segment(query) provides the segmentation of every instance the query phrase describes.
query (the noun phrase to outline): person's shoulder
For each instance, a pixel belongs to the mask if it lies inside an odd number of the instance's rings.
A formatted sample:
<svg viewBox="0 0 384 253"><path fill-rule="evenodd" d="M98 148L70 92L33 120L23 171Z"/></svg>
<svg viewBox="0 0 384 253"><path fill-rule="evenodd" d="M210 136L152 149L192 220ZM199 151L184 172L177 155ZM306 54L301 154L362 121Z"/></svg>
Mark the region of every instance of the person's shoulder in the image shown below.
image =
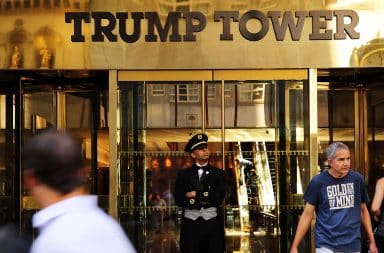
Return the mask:
<svg viewBox="0 0 384 253"><path fill-rule="evenodd" d="M191 168L191 167L186 167L188 168L183 168L178 170L177 174L182 176L183 175L187 174L190 170Z"/></svg>
<svg viewBox="0 0 384 253"><path fill-rule="evenodd" d="M362 174L361 173L354 170L350 170L349 172L349 176L350 175L354 177L356 177L362 180L364 180L364 178Z"/></svg>
<svg viewBox="0 0 384 253"><path fill-rule="evenodd" d="M100 209L96 209L92 211L84 213L78 213L71 215L63 215L62 219L60 219L60 223L58 223L45 233L45 240L40 242L39 249L43 250L35 252L48 252L43 249L48 245L50 247L58 247L65 250L59 252L85 252L84 250L97 253L102 252L135 252L133 247L124 232L121 226L117 222L117 221ZM69 225L64 225L63 223L67 223ZM68 243L69 240L72 243ZM103 238L103 240L98 239Z"/></svg>
<svg viewBox="0 0 384 253"><path fill-rule="evenodd" d="M0 244L2 247L1 253L25 253L29 252L30 243L32 238L30 238L28 234L28 236L23 234L20 236L18 228L15 225L11 224L7 224L0 227Z"/></svg>
<svg viewBox="0 0 384 253"><path fill-rule="evenodd" d="M181 181L185 180L190 177L191 177L190 172L191 171L190 168L182 168L177 171L177 174L176 181Z"/></svg>
<svg viewBox="0 0 384 253"><path fill-rule="evenodd" d="M330 178L329 172L326 170L325 170L321 172L312 177L312 179L310 181L310 185L314 185L319 186L317 185L325 184L327 183L329 178Z"/></svg>
<svg viewBox="0 0 384 253"><path fill-rule="evenodd" d="M376 183L378 185L384 186L384 177L382 177L378 179Z"/></svg>
<svg viewBox="0 0 384 253"><path fill-rule="evenodd" d="M214 172L218 173L219 174L224 174L225 173L224 170L213 166L209 164L209 168Z"/></svg>
<svg viewBox="0 0 384 253"><path fill-rule="evenodd" d="M329 174L328 170L324 170L322 171L314 176L313 175L312 181L317 181L322 180L327 177L329 176Z"/></svg>

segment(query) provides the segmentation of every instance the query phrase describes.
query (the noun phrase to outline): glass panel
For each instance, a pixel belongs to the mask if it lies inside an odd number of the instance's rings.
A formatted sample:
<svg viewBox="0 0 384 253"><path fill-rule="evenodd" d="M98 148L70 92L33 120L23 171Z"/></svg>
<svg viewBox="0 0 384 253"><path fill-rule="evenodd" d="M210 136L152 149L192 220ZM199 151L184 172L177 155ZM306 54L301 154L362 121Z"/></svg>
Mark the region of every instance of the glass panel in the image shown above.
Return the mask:
<svg viewBox="0 0 384 253"><path fill-rule="evenodd" d="M40 89L36 86L25 86L25 91L23 98L24 109L23 114L24 121L23 134L24 141L36 134L52 126L57 126L57 113L56 109L57 101L57 93L46 87L40 87ZM33 215L39 207L33 198L29 196L27 191L22 184L21 199L22 197L22 209L21 226L22 230L33 234L33 232L31 221Z"/></svg>
<svg viewBox="0 0 384 253"><path fill-rule="evenodd" d="M86 129L90 130L92 117L91 113L92 111L92 106L91 99L86 96L81 96L81 95L66 93L66 110L68 113L66 113L66 127L70 129ZM84 136L89 138L89 132L88 136ZM75 113L70 113L71 112L77 112Z"/></svg>
<svg viewBox="0 0 384 253"><path fill-rule="evenodd" d="M56 97L55 93L51 91L43 92L24 93L24 129L28 131L29 134L36 134L36 131L47 128L51 126L57 125L56 108Z"/></svg>
<svg viewBox="0 0 384 253"><path fill-rule="evenodd" d="M70 132L76 136L82 142L83 154L88 171L88 177L87 190L91 193L99 195L99 205L106 210L108 209L109 177L109 140L107 124L106 105L104 96L105 90L99 90L97 91L88 91L68 92L64 93L65 97L65 125L66 131ZM58 114L63 115L62 110Z"/></svg>
<svg viewBox="0 0 384 253"><path fill-rule="evenodd" d="M361 173L367 181L368 196L372 199L377 179L384 176L383 141L383 129L384 91L380 82L377 78L378 75L373 75L373 79L367 77L363 75L358 78L347 76L356 74L354 72L348 73L347 70L327 70L330 76L322 76L320 80L331 80L330 82L322 82L318 83L318 108L319 130L319 166L320 170L328 169L328 165L326 160L325 149L330 142L341 141L347 144L351 151L351 168ZM333 74L339 76L346 76L349 78L332 79Z"/></svg>
<svg viewBox="0 0 384 253"><path fill-rule="evenodd" d="M144 83L127 83L119 85L118 104L118 120L117 124L118 146L118 158L119 188L119 220L129 236L136 246L139 251L143 251L145 237L145 219L146 211L144 207L146 198L145 185L146 178L145 169L145 158L144 151L146 142L144 141L145 133L141 130L143 129L145 116L144 103L145 94Z"/></svg>
<svg viewBox="0 0 384 253"><path fill-rule="evenodd" d="M221 87L222 87L221 83L217 82L207 82L206 85L206 118L206 124L208 128L217 127L221 127L222 116L221 111L221 104L222 106L221 97Z"/></svg>
<svg viewBox="0 0 384 253"><path fill-rule="evenodd" d="M274 125L274 108L275 104L273 103L274 93L270 91L274 84L272 81L267 81L263 82L257 81L241 81L237 82L226 82L225 85L225 127L265 127ZM252 114L252 118L248 116Z"/></svg>
<svg viewBox="0 0 384 253"><path fill-rule="evenodd" d="M150 95L154 97L157 96L165 96L165 88L166 88L164 84L153 84L151 87L151 93Z"/></svg>
<svg viewBox="0 0 384 253"><path fill-rule="evenodd" d="M190 137L190 131L182 129L177 129L169 130L161 129L157 130L149 128L146 132L146 143L152 143L146 146L145 159L146 163L145 168L147 178L146 179L146 230L147 234L146 239L146 252L178 252L179 240L179 233L181 217L181 210L175 206L174 198L173 194L175 182L178 171L191 165L190 157L183 151L186 140ZM163 199L166 206L160 206Z"/></svg>
<svg viewBox="0 0 384 253"><path fill-rule="evenodd" d="M201 126L202 121L201 116L201 83L195 82L179 82L175 83L169 82L151 82L146 85L147 93L147 126L152 128L155 127L197 127Z"/></svg>
<svg viewBox="0 0 384 253"><path fill-rule="evenodd" d="M282 232L281 243L282 248L286 250L290 248L290 243L293 238L300 217L304 208L303 192L307 187L310 180L309 159L309 134L308 109L309 104L307 82L297 81L287 81L283 82L278 82L282 89L284 82L285 88L285 92L279 91L279 101L278 112L285 111L286 116L279 115L279 134L280 142L278 150L278 162L280 169L279 173L280 209L280 218L279 216L280 227L285 233ZM311 251L311 234L307 233L299 248L299 252L307 252ZM286 129L283 128L281 117L285 118ZM281 104L282 99L285 103Z"/></svg>
<svg viewBox="0 0 384 253"><path fill-rule="evenodd" d="M94 150L92 150L92 137L91 133L92 111L92 104L90 99L87 94L80 95L79 93L66 93L65 97L65 117L66 115L65 122L66 130L77 137L82 142L83 156L87 170L88 176L87 188L86 186L87 191L91 193L95 193L96 187L93 185L97 179L94 179L93 175L95 174L95 171L92 171L92 159ZM70 113L75 112L77 113Z"/></svg>
<svg viewBox="0 0 384 253"><path fill-rule="evenodd" d="M175 114L176 108L175 103L170 103L170 101L174 102L174 84L158 83L152 83L147 85L146 84L147 94L147 108L146 106L147 114L147 125L150 127L170 127L175 125Z"/></svg>
<svg viewBox="0 0 384 253"><path fill-rule="evenodd" d="M330 88L330 83L318 83L318 103L319 141L319 153L318 157L319 161L319 171L321 171L328 168L325 151L330 142L339 141L343 142L349 146L351 153L351 162L352 168L355 164L354 145L355 126L354 103L355 103L354 90L350 89L340 89L347 85L338 84L339 89Z"/></svg>
<svg viewBox="0 0 384 253"><path fill-rule="evenodd" d="M15 157L14 118L15 111L14 102L14 94L1 94L0 97L0 226L11 222L14 218L14 202L17 200L15 192L17 177L15 167Z"/></svg>
<svg viewBox="0 0 384 253"><path fill-rule="evenodd" d="M100 206L108 207L109 190L110 152L109 128L108 121L108 102L107 90L102 90L99 94L99 127L97 131L97 191L98 195L103 195L105 199L105 203ZM97 115L94 113L95 117Z"/></svg>
<svg viewBox="0 0 384 253"><path fill-rule="evenodd" d="M7 154L6 147L6 140L5 142L6 136L6 96L4 95L0 95L0 141L1 139L0 146L0 196L6 196L6 192L7 184L11 183L9 182L8 181L7 174L11 168L7 168L6 163L6 152ZM3 212L0 208L0 217L2 216L1 213ZM0 224L5 224L1 221L0 219Z"/></svg>
<svg viewBox="0 0 384 253"><path fill-rule="evenodd" d="M23 116L24 120L23 137L23 141L44 130L51 127L64 130L72 134L82 142L83 152L83 157L88 170L88 178L87 191L93 194L108 194L109 182L108 177L109 159L108 150L105 150L108 139L108 135L97 134L97 130L102 118L99 113L102 108L98 109L100 97L99 92L83 91L75 91L67 87L56 89L55 84L46 85L24 84L23 104L24 106ZM22 229L31 232L31 218L33 214L39 207L32 197L31 198L23 187L22 190ZM108 205L107 196L99 196L99 205L107 211ZM98 160L98 154L105 154L102 156Z"/></svg>
<svg viewBox="0 0 384 253"><path fill-rule="evenodd" d="M368 89L367 94L367 101L368 123L368 146L369 158L370 174L368 178L369 180L367 184L368 192L373 196L374 191L375 189L376 181L380 178L384 176L384 109L384 90L379 86Z"/></svg>
<svg viewBox="0 0 384 253"><path fill-rule="evenodd" d="M251 81L239 82L233 81L224 83L236 94L235 98L225 97L225 106L226 126L230 125L235 128L225 130L225 157L227 174L229 179L229 193L226 203L226 223L227 235L235 241L242 241L241 245L231 245L230 251L254 251L260 247L267 252L286 252L289 248L289 242L292 237L291 233L296 226L302 210L302 201L303 189L309 181L309 153L305 136L309 135L305 122L308 103L304 98L306 84L302 81ZM227 116L232 116L233 123L229 123ZM309 243L309 237L304 241Z"/></svg>
<svg viewBox="0 0 384 253"><path fill-rule="evenodd" d="M239 82L239 92L239 98L240 102L246 102L263 103L264 101L264 84L262 83L247 83Z"/></svg>

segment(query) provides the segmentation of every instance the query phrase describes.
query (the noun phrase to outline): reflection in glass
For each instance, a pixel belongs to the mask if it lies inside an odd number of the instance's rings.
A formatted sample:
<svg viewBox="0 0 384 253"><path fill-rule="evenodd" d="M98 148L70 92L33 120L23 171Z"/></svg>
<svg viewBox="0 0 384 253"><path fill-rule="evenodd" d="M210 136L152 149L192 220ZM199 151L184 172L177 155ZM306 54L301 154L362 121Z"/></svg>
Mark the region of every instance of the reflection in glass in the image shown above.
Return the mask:
<svg viewBox="0 0 384 253"><path fill-rule="evenodd" d="M66 127L71 129L73 128L82 129L86 129L91 127L91 122L92 116L91 118L92 105L91 100L85 96L81 96L81 94L76 94L66 93L66 112L70 112L66 114ZM71 112L77 112L75 113L70 113Z"/></svg>
<svg viewBox="0 0 384 253"><path fill-rule="evenodd" d="M225 104L226 108L225 113L225 125L228 127L266 127L273 124L274 114L273 94L270 89L274 87L273 81L268 82L252 81L241 81L237 82L225 82ZM252 114L252 118L248 116Z"/></svg>
<svg viewBox="0 0 384 253"><path fill-rule="evenodd" d="M56 125L57 118L56 117L56 95L52 92L35 92L33 93L28 93L24 94L24 102L25 106L24 115L24 128L27 129L36 130L37 124L39 124L39 120L46 121L48 125Z"/></svg>
<svg viewBox="0 0 384 253"><path fill-rule="evenodd" d="M241 231L249 231L250 227L249 221L248 196L248 191L246 183L246 170L251 170L248 168L252 167L252 163L243 157L240 141L237 144L238 149L237 158L238 164L235 175L236 175L236 183L239 213L240 217L240 225Z"/></svg>
<svg viewBox="0 0 384 253"><path fill-rule="evenodd" d="M87 170L87 176L88 180L87 185L87 191L91 193L95 192L96 188L97 187L93 184L98 180L92 176L98 171L92 161L94 154L92 148L92 138L91 134L92 128L91 124L92 120L92 104L89 98L85 94L81 96L81 93L69 93L69 92L65 94L65 111L60 111L58 116L63 117L65 114L65 125L66 131L70 132L78 137L82 142L83 156ZM77 113L70 113L75 112Z"/></svg>
<svg viewBox="0 0 384 253"><path fill-rule="evenodd" d="M302 81L233 81L225 83L235 96L225 98L225 107L226 141L233 142L229 149L234 151L235 179L237 198L232 198L227 202L236 204L227 210L227 235L240 235L243 244L252 249L259 248L258 237L276 236L272 241L280 238L280 246L283 251L288 250L289 235L285 233L280 234L278 230L296 226L301 210L293 211L289 208L281 210L281 206L302 203L302 195L303 183L308 182L309 173L306 169L308 162L308 151L304 143L306 131L304 123L305 113L304 86ZM236 127L230 130L229 126ZM280 204L280 209L275 207Z"/></svg>
<svg viewBox="0 0 384 253"><path fill-rule="evenodd" d="M318 104L319 138L319 153L318 157L319 159L318 163L320 171L328 168L325 151L330 142L341 141L345 143L349 146L351 153L351 164L355 166L354 138L355 140L355 114L353 113L355 110L355 94L353 89L345 88L332 89L329 85L330 84L325 82L318 85ZM348 85L349 84L342 84L341 87ZM352 113L345 113L350 112Z"/></svg>
<svg viewBox="0 0 384 253"><path fill-rule="evenodd" d="M197 82L151 82L146 85L147 103L146 111L147 115L147 127L200 127L202 122L201 111L201 83Z"/></svg>
<svg viewBox="0 0 384 253"><path fill-rule="evenodd" d="M0 149L0 196L3 196L7 194L7 189L6 191L7 185L11 182L8 182L9 178L7 178L7 174L11 171L11 168L7 168L7 158L6 156L7 152L6 147L7 149L6 140L6 96L4 95L0 95ZM0 225L3 224L0 219ZM0 210L0 215L2 212L2 210Z"/></svg>
<svg viewBox="0 0 384 253"><path fill-rule="evenodd" d="M15 219L15 201L18 197L18 191L17 190L19 177L16 168L16 157L15 153L17 153L16 149L15 130L15 107L14 103L15 95L12 93L0 94L0 226L9 223Z"/></svg>
<svg viewBox="0 0 384 253"><path fill-rule="evenodd" d="M222 118L221 113L221 103L222 105L221 98L221 83L217 82L207 82L205 83L206 87L206 93L205 91L206 97L206 123L207 127L211 128L214 127L220 127Z"/></svg>
<svg viewBox="0 0 384 253"><path fill-rule="evenodd" d="M96 106L104 103L95 100L100 98L97 91L90 91L83 87L85 91L74 91L66 87L57 87L53 84L49 85L37 85L28 83L23 85L24 92L23 95L23 119L24 124L23 131L23 140L26 140L32 136L39 133L44 130L50 128L60 129L72 134L81 142L83 150L83 158L87 171L88 181L85 189L90 193L99 195L104 194L108 194L109 182L108 176L109 162L109 154L108 150L104 150L109 139L107 134L97 131L100 121L97 113L101 111ZM22 229L29 232L33 232L31 226L30 220L34 212L40 208L33 199L28 194L27 190L23 186L22 191ZM106 198L99 197L99 205L107 211Z"/></svg>
<svg viewBox="0 0 384 253"><path fill-rule="evenodd" d="M319 149L319 170L328 169L328 166L325 153L325 149L330 142L341 141L345 143L349 146L351 154L351 168L363 174L367 180L368 194L373 195L375 184L377 180L384 175L384 157L382 151L384 147L383 143L384 137L383 132L384 91L380 82L373 80L365 80L361 83L346 82L342 80L338 82L330 82L326 81L319 83L318 88Z"/></svg>
<svg viewBox="0 0 384 253"><path fill-rule="evenodd" d="M258 194L259 196L259 202L263 211L265 212L274 211L276 203L275 198L275 194L273 188L272 180L271 175L268 159L266 155L267 152L265 142L259 142L261 143L256 142L254 145L255 149L254 154L254 162L256 170L255 174L259 177L260 184L258 188L259 190Z"/></svg>

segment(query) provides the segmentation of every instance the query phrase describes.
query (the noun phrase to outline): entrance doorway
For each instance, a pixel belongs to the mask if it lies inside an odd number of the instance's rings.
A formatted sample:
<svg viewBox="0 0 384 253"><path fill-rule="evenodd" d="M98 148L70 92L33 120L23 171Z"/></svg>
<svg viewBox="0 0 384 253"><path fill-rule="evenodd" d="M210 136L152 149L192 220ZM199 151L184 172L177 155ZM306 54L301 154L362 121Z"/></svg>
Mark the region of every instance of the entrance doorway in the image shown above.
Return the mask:
<svg viewBox="0 0 384 253"><path fill-rule="evenodd" d="M366 179L368 190L370 197L374 195L375 184L378 178L384 176L384 84L384 70L376 68L374 69L327 69L318 71L318 92L319 160L319 166L326 168L325 159L325 148L330 142L339 141L345 142L351 148L351 156L352 168L362 174Z"/></svg>
<svg viewBox="0 0 384 253"><path fill-rule="evenodd" d="M188 139L194 134L204 132L208 135L211 154L210 164L225 171L227 178L227 194L223 208L224 223L226 234L226 248L228 252L287 252L299 217L302 211L302 190L308 183L310 174L309 139L309 87L307 70L205 70L153 71L119 71L118 76L117 126L118 172L120 176L118 183L119 220L140 252L178 252L180 224L183 215L180 207L174 205L172 194L177 173L190 166L193 161L183 149ZM168 204L160 222L154 218L156 211L152 205L153 195L158 193ZM306 237L303 249L307 253L310 246L310 237Z"/></svg>
<svg viewBox="0 0 384 253"><path fill-rule="evenodd" d="M20 107L16 107L15 104L21 102L18 95L19 85L18 83L14 78L11 72L2 79L1 77L0 86L0 225L6 224L19 219L20 202L18 201L20 193L20 170L17 169L20 168L20 135L18 135L19 130L18 126L20 122L16 116L20 111Z"/></svg>
<svg viewBox="0 0 384 253"><path fill-rule="evenodd" d="M107 210L109 182L108 176L109 162L109 152L107 110L108 71L73 71L38 70L34 71L0 71L1 84L0 93L0 124L1 132L0 147L2 151L0 155L0 199L1 203L0 216L0 225L16 221L22 230L32 232L31 223L32 214L39 208L23 186L22 163L21 153L24 142L32 136L50 128L63 130L72 134L81 141L83 149L83 157L88 169L88 180L87 189L90 193L99 195L99 201L102 207Z"/></svg>

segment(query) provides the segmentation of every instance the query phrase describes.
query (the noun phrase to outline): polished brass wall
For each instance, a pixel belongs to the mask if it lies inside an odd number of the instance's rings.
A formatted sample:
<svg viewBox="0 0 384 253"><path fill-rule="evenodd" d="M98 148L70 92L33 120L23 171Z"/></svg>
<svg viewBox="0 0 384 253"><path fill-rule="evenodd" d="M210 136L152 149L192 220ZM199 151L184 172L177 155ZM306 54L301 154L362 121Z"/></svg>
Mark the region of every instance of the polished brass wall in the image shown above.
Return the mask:
<svg viewBox="0 0 384 253"><path fill-rule="evenodd" d="M364 66L380 66L384 64L377 59L383 53L383 15L384 5L381 0L353 1L346 0L312 1L303 0L297 1L234 1L230 0L182 1L171 0L166 2L158 0L144 1L136 0L116 1L87 0L71 1L25 1L14 0L0 2L0 42L0 68L23 69L47 68L60 69L235 69L262 68L318 68ZM267 17L269 11L289 12L294 16L297 10L304 11L321 10L328 11L329 19L323 17L316 21L308 15L305 19L302 31L297 41L292 38L290 32L286 29L283 41L278 41L270 18L267 35L260 40L252 41L244 38L239 29L239 22L231 21L228 27L232 36L232 40L222 40L223 22L213 20L215 11L235 11L240 16L249 11L256 11ZM208 20L202 31L193 33L196 37L195 41L170 41L170 30L164 41L148 42L145 37L148 32L148 24L145 18L141 21L141 36L136 42L128 43L121 39L116 12L127 13L126 33L131 34L133 27L131 16L132 12L148 13L155 12L164 28L169 12L199 12ZM90 15L90 23L82 23L82 34L85 42L72 42L71 37L74 33L74 22L65 23L65 12L106 12L115 18L110 19L116 23L111 30L111 36L116 36L116 41L112 41L102 33L103 41L95 41L92 37L96 31L94 19ZM336 39L312 40L310 36L317 22L323 22L318 31L321 34L337 32L335 10L351 10L357 14L355 33L360 35L358 39L345 32L345 39ZM255 19L247 21L248 30L252 34L257 34L261 29L259 20ZM180 36L185 36L185 19L181 17L178 21L178 32ZM352 21L345 18L345 25Z"/></svg>

